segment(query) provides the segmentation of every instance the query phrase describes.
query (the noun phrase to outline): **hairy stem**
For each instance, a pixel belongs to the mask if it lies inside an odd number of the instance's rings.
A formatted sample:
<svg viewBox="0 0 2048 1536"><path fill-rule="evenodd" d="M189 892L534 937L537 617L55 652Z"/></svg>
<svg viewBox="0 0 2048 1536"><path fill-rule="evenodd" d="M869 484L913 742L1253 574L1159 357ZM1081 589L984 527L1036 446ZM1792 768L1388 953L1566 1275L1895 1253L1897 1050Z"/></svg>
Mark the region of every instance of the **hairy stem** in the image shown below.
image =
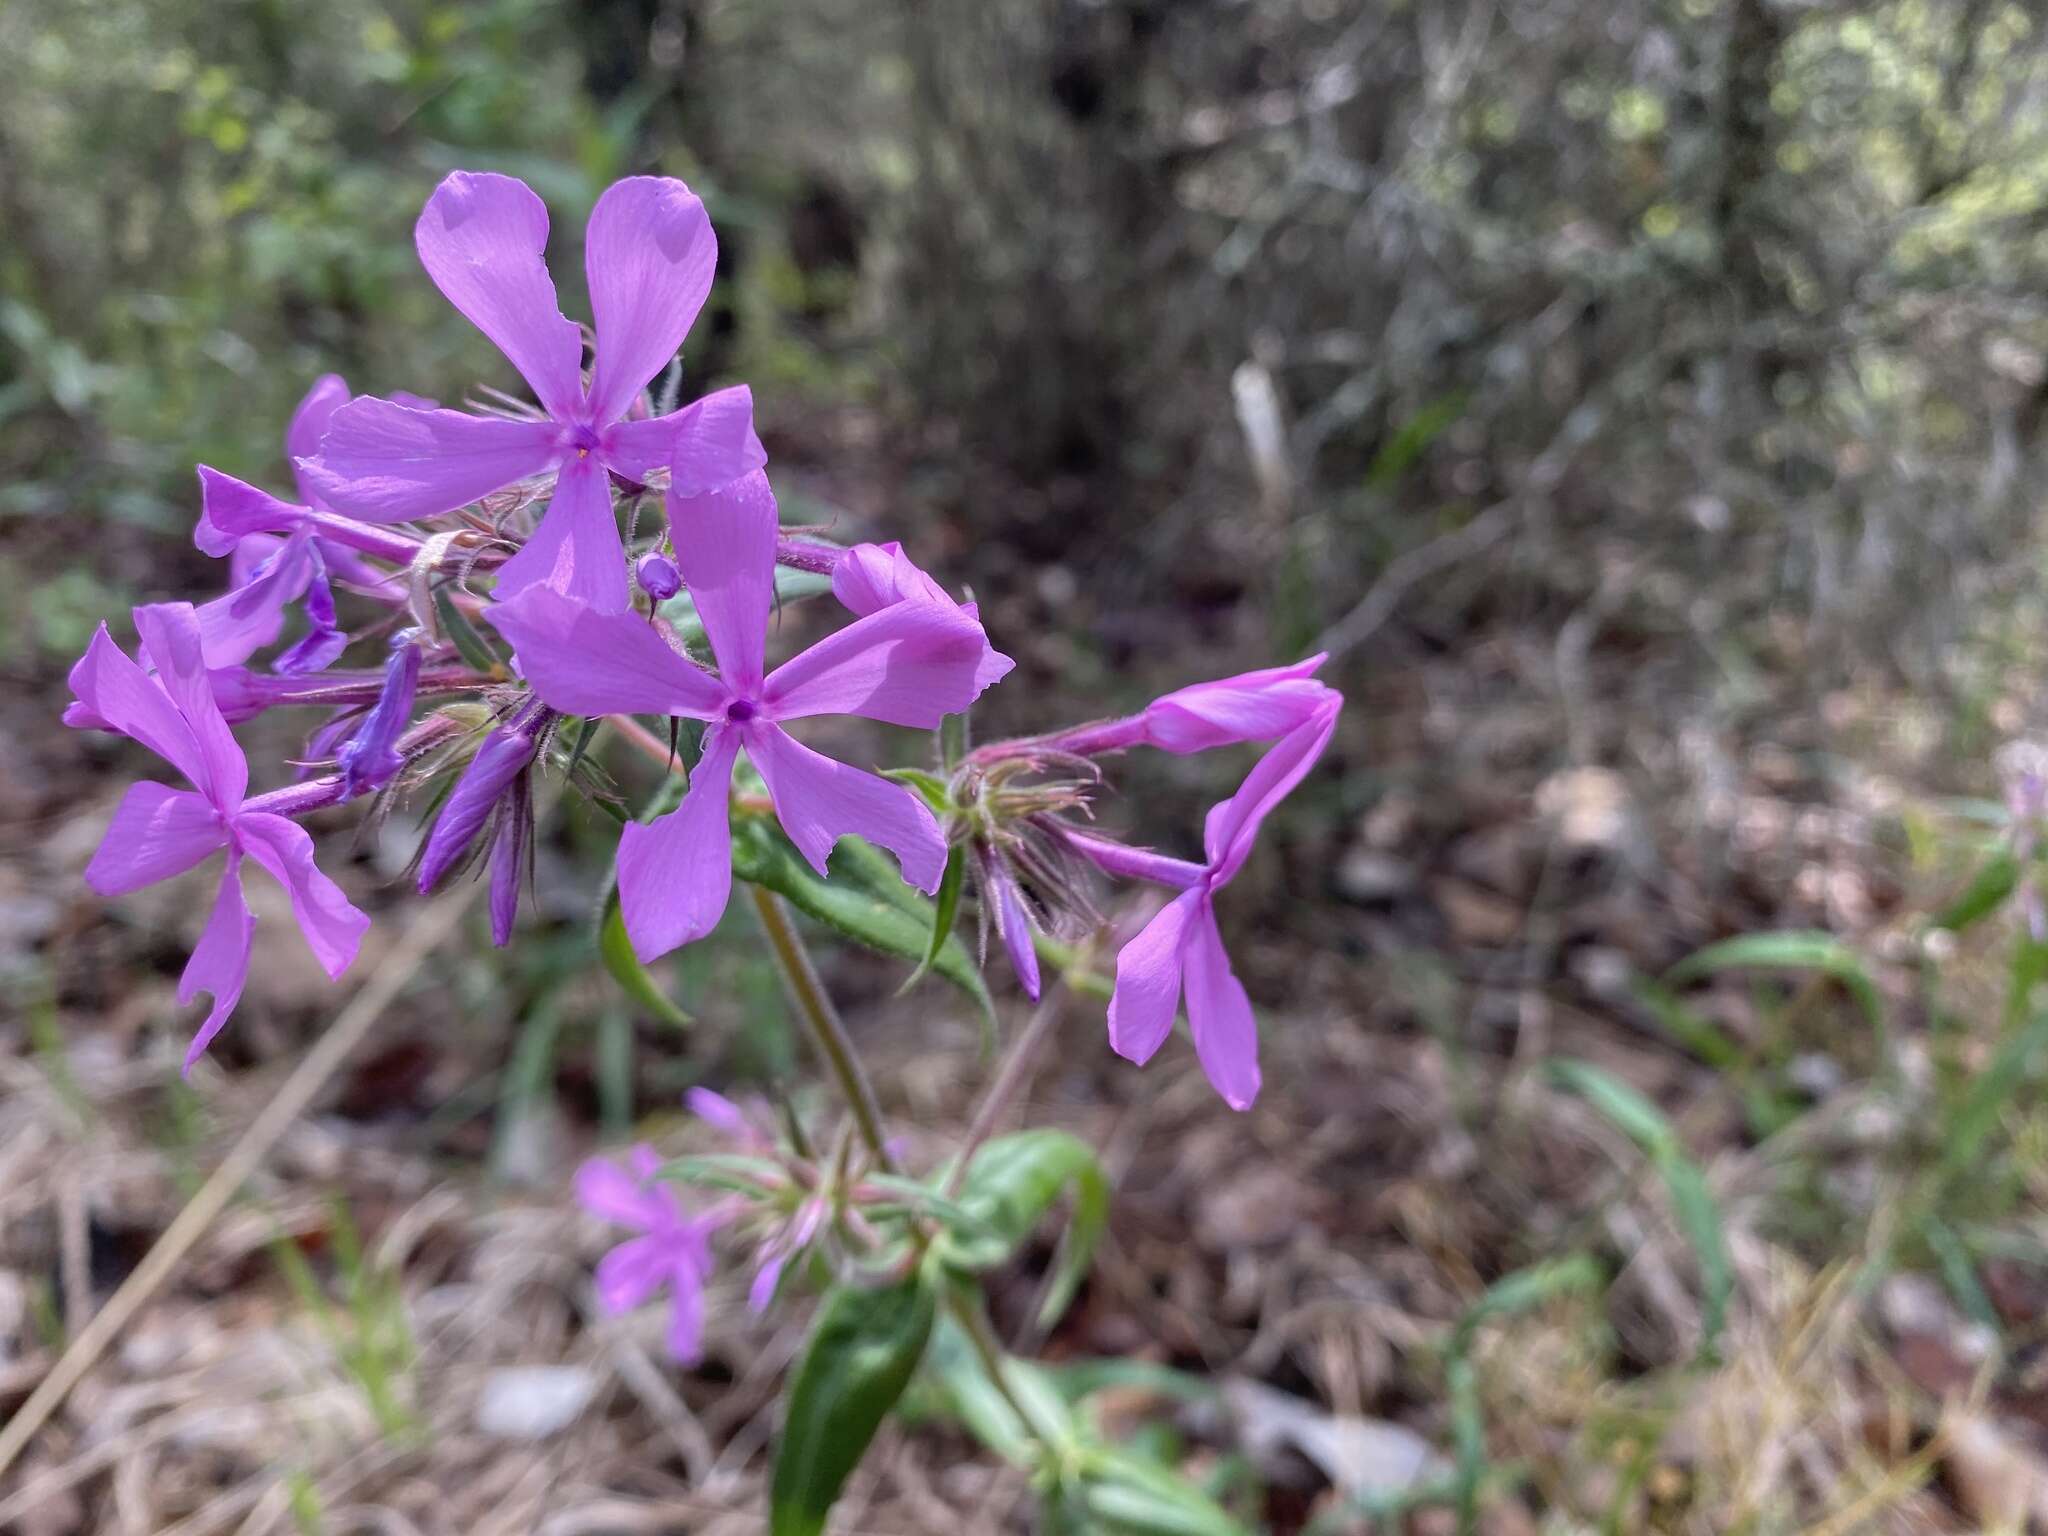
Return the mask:
<svg viewBox="0 0 2048 1536"><path fill-rule="evenodd" d="M878 1101L843 1024L780 897L762 886L749 886L753 902L791 1000L845 1098L863 1142L880 1167L892 1173L898 1171L895 1159L887 1148Z"/></svg>

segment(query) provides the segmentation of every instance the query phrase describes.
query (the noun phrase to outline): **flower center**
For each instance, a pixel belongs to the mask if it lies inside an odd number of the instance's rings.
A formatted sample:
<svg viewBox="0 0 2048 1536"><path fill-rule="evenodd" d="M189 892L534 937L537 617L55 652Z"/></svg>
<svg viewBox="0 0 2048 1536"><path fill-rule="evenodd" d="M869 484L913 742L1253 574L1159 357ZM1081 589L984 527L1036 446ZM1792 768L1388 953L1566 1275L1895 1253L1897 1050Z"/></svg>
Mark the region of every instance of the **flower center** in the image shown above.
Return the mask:
<svg viewBox="0 0 2048 1536"><path fill-rule="evenodd" d="M756 717L756 706L750 701L743 699L735 699L727 707L726 716L728 720L742 725Z"/></svg>
<svg viewBox="0 0 2048 1536"><path fill-rule="evenodd" d="M569 445L579 456L587 457L601 447L601 436L595 428L586 424L571 428L569 434Z"/></svg>

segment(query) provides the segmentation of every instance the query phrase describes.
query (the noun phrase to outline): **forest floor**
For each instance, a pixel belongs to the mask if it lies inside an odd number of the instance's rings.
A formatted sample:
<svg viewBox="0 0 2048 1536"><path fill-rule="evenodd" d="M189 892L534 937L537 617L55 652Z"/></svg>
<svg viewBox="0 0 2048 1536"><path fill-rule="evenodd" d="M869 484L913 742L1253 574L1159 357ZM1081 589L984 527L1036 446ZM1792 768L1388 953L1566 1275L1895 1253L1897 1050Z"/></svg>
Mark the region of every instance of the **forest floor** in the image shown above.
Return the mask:
<svg viewBox="0 0 2048 1536"><path fill-rule="evenodd" d="M1108 1052L1099 1003L1070 1001L1012 1122L1068 1126L1100 1150L1117 1188L1109 1238L1074 1310L1044 1339L1029 1324L1048 1242L995 1280L1005 1336L1054 1360L1135 1357L1201 1378L1190 1400L1135 1381L1094 1400L1114 1434L1141 1438L1272 1532L1453 1531L1454 1452L1474 1409L1484 1433L1483 1531L1969 1531L2047 1521L2048 1116L2001 1017L2006 920L1930 940L1923 916L1964 886L1991 835L1947 798L1950 744L1875 685L1831 698L1818 721L1762 706L1720 733L1627 714L1644 658L1618 639L1587 647L1576 692L1551 686L1557 633L1501 620L1445 649L1389 628L1331 670L1351 699L1326 786L1283 821L1227 922L1262 1024L1265 1094L1242 1116L1220 1104L1180 1041L1140 1073ZM629 1103L606 1085L599 1022L620 1006L588 961L579 812L559 808L530 925L501 964L472 914L423 956L407 940L435 920L395 879L411 848L400 825L365 839L345 880L379 921L357 972L397 997L0 1481L0 1532L210 1533L758 1532L780 1380L803 1335L801 1307L752 1318L735 1270L712 1287L705 1362L680 1372L661 1356L659 1316L599 1317L589 1274L612 1235L573 1206L568 1171L631 1128L669 1152L706 1142L676 1106L681 1086L773 1072L794 1048L740 912L684 973L694 1032L633 1023ZM0 1413L13 1414L285 1083L347 998L289 945L260 946L248 996L223 1045L184 1082L174 982L200 903L189 883L101 904L78 879L135 761L56 724L62 677L41 673L0 708ZM825 966L918 1168L956 1142L987 1068L973 1020L935 989L894 1001L899 966L835 952ZM833 1519L835 1532L986 1534L1032 1530L1029 1483L944 1421L892 1426ZM1671 981L1656 982L1703 943L1759 931L1827 931L1841 947ZM1032 678L1063 677L1072 657L1031 593L995 594L987 617ZM1584 1255L1597 1277L1457 1328L1501 1278ZM1191 817L1222 791L1176 759L1144 787ZM1659 1110L1635 1127L1560 1060L1634 1089ZM1614 751L1559 757L1593 714ZM1264 663L1208 641L1214 673ZM1471 1366L1476 1403L1450 1390L1451 1365ZM1188 676L1193 643L1159 647ZM1998 1070L2009 1093L1971 1097Z"/></svg>

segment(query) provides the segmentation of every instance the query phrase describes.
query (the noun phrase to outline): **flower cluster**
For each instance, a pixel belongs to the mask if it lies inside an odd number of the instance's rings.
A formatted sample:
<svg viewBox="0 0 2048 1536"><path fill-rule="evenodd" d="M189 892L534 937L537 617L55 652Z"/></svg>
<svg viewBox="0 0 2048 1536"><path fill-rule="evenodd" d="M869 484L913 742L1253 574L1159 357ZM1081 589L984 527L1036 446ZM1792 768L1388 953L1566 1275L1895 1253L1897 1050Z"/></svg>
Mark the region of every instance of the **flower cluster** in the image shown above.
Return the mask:
<svg viewBox="0 0 2048 1536"><path fill-rule="evenodd" d="M167 761L191 788L139 783L128 793L86 878L105 895L127 892L224 853L220 893L179 988L181 1000L212 994L187 1066L227 1022L243 987L256 927L241 887L246 859L283 883L303 937L331 976L350 965L369 921L317 867L303 817L346 803L410 798L435 808L415 869L423 892L468 864L488 867L493 940L508 942L532 848L536 782L559 773L595 793L591 735L609 717L643 746L689 739L687 790L654 820L627 822L616 854L620 909L633 950L645 962L704 936L720 920L734 876L734 817L769 826L823 879L839 838L855 836L892 852L908 884L933 894L958 860L1027 995L1040 994L1039 952L1052 939L1099 927L1103 878L1159 884L1174 896L1118 954L1110 1042L1142 1063L1169 1035L1183 998L1199 1061L1227 1103L1246 1108L1259 1089L1254 1017L1225 952L1218 907L1264 820L1330 742L1340 698L1314 677L1322 658L1177 690L1139 712L961 752L935 772L873 772L804 744L808 721L838 715L930 730L963 713L1012 670L970 602L959 602L893 543L841 547L783 531L745 386L677 404L678 355L712 284L717 245L701 200L677 179L637 176L599 197L584 234L590 327L563 317L544 257L549 222L540 198L515 178L457 171L435 189L415 227L420 262L445 297L501 350L531 399L484 388L461 410L416 395L354 396L339 376L319 379L292 417L284 441L296 488L290 500L200 465L199 549L228 561L228 591L210 602L137 608L133 657L102 629L74 670L68 724L128 735ZM1185 754L1272 742L1234 794L1209 812L1199 862L1134 847L1095 828L1089 810L1117 753L1146 748ZM718 1211L694 1219L648 1179L645 1157L631 1170L596 1164L583 1175L585 1202L643 1234L606 1261L604 1295L625 1304L668 1282L682 1298L701 1286ZM279 787L256 795L231 728L280 709L321 712ZM825 577L849 621L803 650L771 661L772 618L794 572ZM847 1213L799 1199L768 1247L774 1270ZM680 1355L695 1349L696 1313L682 1309L671 1341ZM706 1100L700 1108L741 1135L737 1113Z"/></svg>

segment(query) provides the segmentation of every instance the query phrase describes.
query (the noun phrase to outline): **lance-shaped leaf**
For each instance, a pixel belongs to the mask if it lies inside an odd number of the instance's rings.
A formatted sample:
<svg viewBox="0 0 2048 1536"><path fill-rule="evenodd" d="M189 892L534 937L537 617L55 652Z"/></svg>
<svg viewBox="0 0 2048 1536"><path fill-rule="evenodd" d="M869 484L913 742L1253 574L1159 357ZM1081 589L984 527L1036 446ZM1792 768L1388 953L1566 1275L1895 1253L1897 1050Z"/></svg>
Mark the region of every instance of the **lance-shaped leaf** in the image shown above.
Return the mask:
<svg viewBox="0 0 2048 1536"><path fill-rule="evenodd" d="M733 824L733 872L735 877L777 892L803 913L848 939L915 964L925 958L934 923L934 907L888 868L887 895L875 889L862 853L885 865L884 857L856 838L840 838L830 861L835 878L821 879L776 827L759 816L735 816ZM967 950L953 937L944 944L931 969L969 995L991 1020L995 1011L987 987Z"/></svg>
<svg viewBox="0 0 2048 1536"><path fill-rule="evenodd" d="M1671 1123L1654 1104L1616 1077L1586 1062L1562 1060L1549 1064L1551 1081L1583 1098L1640 1146L1665 1183L1677 1222L1695 1252L1702 1293L1701 1357L1712 1356L1733 1287L1733 1271L1719 1212L1700 1167L1690 1158Z"/></svg>
<svg viewBox="0 0 2048 1536"><path fill-rule="evenodd" d="M659 1022L677 1027L685 1027L694 1022L689 1014L668 997L644 964L636 956L625 927L615 887L608 897L599 931L599 953L606 970L630 1000Z"/></svg>
<svg viewBox="0 0 2048 1536"><path fill-rule="evenodd" d="M1994 852L1980 868L1964 891L1932 920L1931 927L1960 933L1998 910L2017 888L2021 873L2019 864L2010 851L2001 849Z"/></svg>
<svg viewBox="0 0 2048 1536"><path fill-rule="evenodd" d="M935 902L935 915L928 944L923 958L898 992L899 996L909 991L935 966L953 935L960 905L967 859L965 844L956 843L951 846Z"/></svg>
<svg viewBox="0 0 2048 1536"><path fill-rule="evenodd" d="M1874 1031L1884 1029L1883 998L1861 955L1833 935L1815 931L1777 931L1742 935L1707 947L1687 957L1665 974L1666 984L1675 985L1727 970L1737 969L1818 971L1835 979L1853 998Z"/></svg>
<svg viewBox="0 0 2048 1536"><path fill-rule="evenodd" d="M1089 1146L1067 1132L1043 1127L988 1141L973 1156L957 1202L979 1220L985 1232L949 1234L948 1258L961 1269L981 1270L1002 1262L1025 1241L1061 1194L1071 1188L1075 1204L1038 1322L1048 1327L1065 1309L1085 1274L1108 1213L1109 1185L1098 1160Z"/></svg>
<svg viewBox="0 0 2048 1536"><path fill-rule="evenodd" d="M936 1312L935 1292L921 1271L897 1285L872 1290L842 1284L829 1291L820 1306L806 1350L790 1388L783 1432L776 1454L771 1489L770 1536L818 1536L846 1480L867 1449L883 1419L903 1393L924 1354Z"/></svg>
<svg viewBox="0 0 2048 1536"><path fill-rule="evenodd" d="M1004 1380L998 1385L958 1321L948 1315L940 1317L926 1362L927 1379L935 1383L944 1397L944 1407L986 1447L1018 1467L1030 1469L1039 1465L1044 1451L1057 1456L1080 1445L1083 1429L1046 1369L1035 1362L1006 1355L999 1357ZM1030 1415L1030 1424L1018 1413L1021 1404Z"/></svg>
<svg viewBox="0 0 2048 1536"><path fill-rule="evenodd" d="M1124 1536L1248 1536L1247 1529L1200 1489L1175 1472L1132 1453L1102 1447L1090 1455L1080 1478L1077 1501L1088 1516L1086 1529Z"/></svg>

